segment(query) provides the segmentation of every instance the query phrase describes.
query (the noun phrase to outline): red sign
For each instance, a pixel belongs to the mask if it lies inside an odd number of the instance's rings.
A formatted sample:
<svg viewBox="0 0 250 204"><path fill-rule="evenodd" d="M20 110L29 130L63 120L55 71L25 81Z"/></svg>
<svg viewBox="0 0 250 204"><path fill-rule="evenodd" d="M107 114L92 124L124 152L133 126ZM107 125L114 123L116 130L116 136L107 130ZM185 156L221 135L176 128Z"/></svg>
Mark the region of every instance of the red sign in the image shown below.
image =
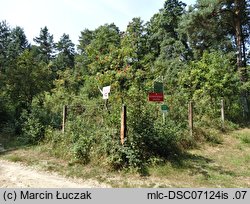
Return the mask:
<svg viewBox="0 0 250 204"><path fill-rule="evenodd" d="M164 94L162 93L157 93L151 92L150 94L149 92L148 99L150 101L160 102L164 101Z"/></svg>

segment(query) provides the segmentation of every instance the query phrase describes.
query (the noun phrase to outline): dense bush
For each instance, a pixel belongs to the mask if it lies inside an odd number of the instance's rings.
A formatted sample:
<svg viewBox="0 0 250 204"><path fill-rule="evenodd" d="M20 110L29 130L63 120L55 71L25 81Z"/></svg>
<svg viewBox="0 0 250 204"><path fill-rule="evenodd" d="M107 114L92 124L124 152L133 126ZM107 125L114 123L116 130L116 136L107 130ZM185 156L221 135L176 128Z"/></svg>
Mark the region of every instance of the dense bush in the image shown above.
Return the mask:
<svg viewBox="0 0 250 204"><path fill-rule="evenodd" d="M248 3L238 5L240 1L214 1L208 5L205 1L197 1L193 8L185 9L185 4L180 1L165 0L163 7L146 24L139 18L133 18L127 27L126 31L121 32L115 24L105 24L91 31L87 29L81 32L77 52L68 35L64 34L57 43L53 43L53 36L49 32L47 27L42 28L39 36L34 38L36 45L29 44L23 30L19 26L13 29L8 26L6 22L0 22L0 40L1 44L0 59L0 131L8 132L12 127L22 143L37 144L42 141L48 146L48 150L56 156L86 164L92 162L117 169L126 168L134 168L141 171L149 161L162 161L188 148L195 146L197 142L206 141L217 143L222 142L218 136L221 130L220 107L220 99L225 99L225 115L226 121L224 131L234 127L233 123L240 124L249 122L249 68L247 64L249 48L246 43L249 36ZM154 84L157 80L164 83L164 103L168 105L169 111L163 123L160 104L147 102L147 94L154 91ZM127 137L125 143L121 145L120 138L121 108L122 104L127 104ZM190 136L188 125L188 104L191 99L194 103L194 134ZM111 89L108 102L102 99L101 88L110 85ZM62 134L62 110L65 105L68 109L65 130ZM233 32L239 24L244 30L244 37ZM233 16L236 6L242 14L242 20ZM236 23L228 24L228 19L234 19ZM225 9L232 12L216 12Z"/></svg>
<svg viewBox="0 0 250 204"><path fill-rule="evenodd" d="M131 96L128 96L127 105L127 137L123 146L121 145L120 138L120 126L121 104L115 103L111 97L107 110L102 101L98 100L91 104L81 105L77 105L77 100L68 105L68 112L66 125L64 134L54 125L51 119L49 126L42 122L45 110L41 111L41 107L36 109L31 113L26 115L23 130L25 133L25 138L34 143L40 140L45 132L45 143L51 146L51 151L57 156L59 156L83 163L93 162L116 169L127 168L133 168L142 171L152 157L160 157L165 159L180 151L183 129L183 123L175 122L170 118L170 115L166 117L165 123L163 123L159 105L149 103L144 100L136 100L134 98L130 100ZM51 98L47 96L48 100L44 104L43 109L50 108L49 103L51 102ZM53 118L51 114L47 113L47 119ZM54 108L49 111L53 111Z"/></svg>
<svg viewBox="0 0 250 204"><path fill-rule="evenodd" d="M26 111L23 111L21 118L22 124L22 133L20 138L19 138L23 143L28 144L36 144L43 139L44 133L44 128L45 128L39 119L35 114L31 113L30 114Z"/></svg>

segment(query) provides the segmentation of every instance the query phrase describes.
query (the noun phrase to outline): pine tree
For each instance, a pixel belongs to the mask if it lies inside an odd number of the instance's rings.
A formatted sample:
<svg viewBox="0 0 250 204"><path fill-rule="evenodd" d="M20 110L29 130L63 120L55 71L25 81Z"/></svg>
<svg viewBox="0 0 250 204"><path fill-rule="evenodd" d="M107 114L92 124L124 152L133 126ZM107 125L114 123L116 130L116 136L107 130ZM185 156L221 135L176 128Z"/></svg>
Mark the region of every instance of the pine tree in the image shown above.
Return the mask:
<svg viewBox="0 0 250 204"><path fill-rule="evenodd" d="M184 28L184 32L188 33L189 39L188 39L191 46L196 54L196 59L199 59L202 55L204 51L220 50L226 53L230 52L234 52L236 57L236 62L235 66L240 76L240 80L243 85L248 81L247 66L246 67L248 46L247 45L247 41L249 41L250 28L249 1L245 0L210 0L206 1L202 0L198 0L195 6L185 18L181 24ZM248 93L245 91L240 92L244 117L250 113L249 108Z"/></svg>
<svg viewBox="0 0 250 204"><path fill-rule="evenodd" d="M185 61L189 60L191 55L190 49L188 45L186 40L186 36L182 33L179 27L180 23L185 12L185 6L187 5L180 1L176 0L166 0L163 9L160 9L159 13L154 15L148 25L148 43L150 52L153 53L151 56L152 65L155 78L160 77L164 77L168 82L168 90L174 89L176 86L178 77L177 76L178 72L185 67Z"/></svg>
<svg viewBox="0 0 250 204"><path fill-rule="evenodd" d="M74 67L75 49L74 45L75 46L72 42L69 37L69 35L63 34L59 41L55 46L58 53L55 59L54 63L57 68L57 70L63 70L66 68L72 68Z"/></svg>
<svg viewBox="0 0 250 204"><path fill-rule="evenodd" d="M156 58L160 56L160 55L164 55L164 58L168 58L169 59L173 57L174 53L176 53L175 50L176 46L174 45L175 41L181 41L181 42L185 48L189 48L188 47L185 40L182 40L180 35L178 31L179 24L184 13L186 4L180 1L176 0L169 0L165 1L164 6L158 13L153 16L148 25L149 40L148 38L148 40L150 47L149 49L153 51Z"/></svg>
<svg viewBox="0 0 250 204"><path fill-rule="evenodd" d="M8 53L8 59L15 59L19 56L28 48L29 48L29 44L26 36L23 29L22 28L17 26L17 27L11 30L10 38L10 42L9 42L7 51Z"/></svg>
<svg viewBox="0 0 250 204"><path fill-rule="evenodd" d="M50 34L47 27L46 26L43 28L41 28L39 37L35 37L34 40L38 45L39 50L40 54L40 59L47 63L52 59L53 59L54 55L54 46L53 35Z"/></svg>
<svg viewBox="0 0 250 204"><path fill-rule="evenodd" d="M10 40L11 30L9 26L6 22L7 21L4 21L0 22L0 72L5 72L5 71L7 68L7 54L8 46L10 42Z"/></svg>
<svg viewBox="0 0 250 204"><path fill-rule="evenodd" d="M79 45L77 46L78 50L81 55L85 53L86 55L86 47L90 44L94 37L93 33L94 32L88 29L85 29L85 30L81 32L81 34L79 38Z"/></svg>

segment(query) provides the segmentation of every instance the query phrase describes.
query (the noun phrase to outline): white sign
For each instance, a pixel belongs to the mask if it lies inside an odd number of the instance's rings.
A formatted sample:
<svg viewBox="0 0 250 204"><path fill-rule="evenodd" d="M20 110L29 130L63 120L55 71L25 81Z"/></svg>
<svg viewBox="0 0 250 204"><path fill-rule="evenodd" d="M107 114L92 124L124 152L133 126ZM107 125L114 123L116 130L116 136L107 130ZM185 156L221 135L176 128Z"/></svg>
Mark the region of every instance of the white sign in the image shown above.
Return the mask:
<svg viewBox="0 0 250 204"><path fill-rule="evenodd" d="M106 99L104 100L108 99L111 87L112 86L105 86L107 87L103 87L102 91L99 87L100 92L103 94L103 99Z"/></svg>
<svg viewBox="0 0 250 204"><path fill-rule="evenodd" d="M111 86L105 86L107 87L103 87L103 91L102 92L103 94L108 93L106 94L110 93Z"/></svg>
<svg viewBox="0 0 250 204"><path fill-rule="evenodd" d="M104 100L108 99L108 95L109 97L108 93L103 93L103 99L106 99Z"/></svg>

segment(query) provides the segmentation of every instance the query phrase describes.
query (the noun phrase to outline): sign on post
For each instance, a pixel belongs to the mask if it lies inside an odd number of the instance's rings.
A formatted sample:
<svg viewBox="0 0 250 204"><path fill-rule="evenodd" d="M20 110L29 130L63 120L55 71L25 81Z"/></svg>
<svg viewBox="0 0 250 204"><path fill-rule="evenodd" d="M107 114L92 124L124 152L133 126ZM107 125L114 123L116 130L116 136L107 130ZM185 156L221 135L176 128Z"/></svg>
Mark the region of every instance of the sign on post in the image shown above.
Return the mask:
<svg viewBox="0 0 250 204"><path fill-rule="evenodd" d="M108 93L103 93L103 99L106 100L108 99L109 95Z"/></svg>
<svg viewBox="0 0 250 204"><path fill-rule="evenodd" d="M163 113L167 113L169 109L167 105L166 104L162 104L164 105L161 105L161 110Z"/></svg>
<svg viewBox="0 0 250 204"><path fill-rule="evenodd" d="M161 82L156 82L155 80L154 85L154 92L150 92L148 95L148 99L149 101L158 102L163 102L164 100L164 95L163 91L164 93L163 83Z"/></svg>
<svg viewBox="0 0 250 204"><path fill-rule="evenodd" d="M161 82L154 82L154 92L157 93L163 93L164 92L163 87L163 83Z"/></svg>
<svg viewBox="0 0 250 204"><path fill-rule="evenodd" d="M105 86L107 87L103 87L102 91L99 87L99 89L103 96L103 99L107 100L109 98L109 94L110 92L111 86Z"/></svg>
<svg viewBox="0 0 250 204"><path fill-rule="evenodd" d="M160 102L164 101L164 94L162 93L157 93L151 92L150 94L149 92L148 99L149 101Z"/></svg>
<svg viewBox="0 0 250 204"><path fill-rule="evenodd" d="M103 94L106 93L110 93L111 86L105 86L107 87L103 87L103 92L102 90Z"/></svg>

